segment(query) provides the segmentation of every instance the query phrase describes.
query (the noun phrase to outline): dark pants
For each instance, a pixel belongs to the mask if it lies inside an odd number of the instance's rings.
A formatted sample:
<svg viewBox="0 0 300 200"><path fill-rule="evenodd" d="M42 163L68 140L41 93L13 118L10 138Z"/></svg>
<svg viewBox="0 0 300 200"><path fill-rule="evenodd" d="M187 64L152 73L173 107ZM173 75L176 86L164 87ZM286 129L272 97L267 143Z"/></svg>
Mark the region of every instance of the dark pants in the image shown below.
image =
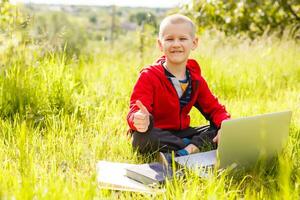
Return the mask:
<svg viewBox="0 0 300 200"><path fill-rule="evenodd" d="M212 141L214 137L215 137L217 133L217 129L208 125L207 126L191 128L191 127L184 130L177 131L167 130L163 130L155 127L145 133L141 133L136 131L132 133L132 144L133 148L139 150L137 151L143 154L146 153L152 153L158 151L163 152L167 152L176 151L185 148L186 146L182 139L187 138L191 140L191 144L195 145L201 150L204 146L211 145L216 149L216 145Z"/></svg>

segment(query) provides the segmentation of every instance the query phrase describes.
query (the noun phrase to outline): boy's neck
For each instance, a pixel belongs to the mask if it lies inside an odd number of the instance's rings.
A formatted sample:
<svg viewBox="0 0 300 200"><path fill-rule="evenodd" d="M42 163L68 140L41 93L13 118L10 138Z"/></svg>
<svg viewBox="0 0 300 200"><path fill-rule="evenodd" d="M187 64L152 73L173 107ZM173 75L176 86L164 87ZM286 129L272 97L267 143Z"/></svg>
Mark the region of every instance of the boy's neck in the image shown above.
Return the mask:
<svg viewBox="0 0 300 200"><path fill-rule="evenodd" d="M186 65L176 66L170 64L169 65L167 61L163 63L164 68L167 70L177 78L177 79L182 80L186 79Z"/></svg>

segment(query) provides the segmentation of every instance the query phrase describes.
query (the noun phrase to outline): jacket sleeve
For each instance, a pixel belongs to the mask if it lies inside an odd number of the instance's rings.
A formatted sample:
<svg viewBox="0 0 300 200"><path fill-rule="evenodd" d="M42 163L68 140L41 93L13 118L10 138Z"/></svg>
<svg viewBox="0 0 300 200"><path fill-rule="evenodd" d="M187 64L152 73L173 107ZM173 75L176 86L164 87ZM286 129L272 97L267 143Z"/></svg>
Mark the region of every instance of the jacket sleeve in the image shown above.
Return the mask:
<svg viewBox="0 0 300 200"><path fill-rule="evenodd" d="M127 116L127 121L129 126L131 130L129 131L135 131L136 129L134 125L133 124L133 116L139 109L136 104L136 100L140 100L145 107L146 107L150 114L151 114L152 114L153 104L154 86L150 80L149 73L147 70L143 70L140 74L140 75L133 89L133 91L130 98L130 108L129 112ZM153 126L153 119L152 115L150 115L150 124L148 130Z"/></svg>
<svg viewBox="0 0 300 200"><path fill-rule="evenodd" d="M204 116L204 117L212 123L215 127L219 129L221 125L222 121L230 118L230 114L226 111L225 106L221 105L218 100L212 93L209 88L205 80L201 75L201 78L199 84L199 91L197 99L195 106Z"/></svg>

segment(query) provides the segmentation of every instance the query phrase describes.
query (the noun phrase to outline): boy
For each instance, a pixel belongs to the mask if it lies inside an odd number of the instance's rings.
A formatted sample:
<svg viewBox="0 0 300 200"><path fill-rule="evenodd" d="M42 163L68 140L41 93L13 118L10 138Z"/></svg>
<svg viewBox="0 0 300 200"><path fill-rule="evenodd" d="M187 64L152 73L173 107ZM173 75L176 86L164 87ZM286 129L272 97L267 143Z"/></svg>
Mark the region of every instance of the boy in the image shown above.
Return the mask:
<svg viewBox="0 0 300 200"><path fill-rule="evenodd" d="M208 87L207 83L201 75L200 67L196 61L188 58L191 50L195 50L198 44L198 39L195 35L195 25L187 16L176 14L167 17L161 22L160 27L158 41L159 48L163 52L164 56L157 60L155 64L141 70L140 75L134 87L130 101L130 110L128 114L127 119L133 139L131 144L141 153L146 153L160 151L160 155L165 162L167 154L170 163L170 154L166 153L174 150L175 156L181 156L199 152L205 143L218 143L218 131L222 121L227 119L231 116L212 94ZM210 122L210 125L196 128L189 127L190 119L189 112L194 105Z"/></svg>

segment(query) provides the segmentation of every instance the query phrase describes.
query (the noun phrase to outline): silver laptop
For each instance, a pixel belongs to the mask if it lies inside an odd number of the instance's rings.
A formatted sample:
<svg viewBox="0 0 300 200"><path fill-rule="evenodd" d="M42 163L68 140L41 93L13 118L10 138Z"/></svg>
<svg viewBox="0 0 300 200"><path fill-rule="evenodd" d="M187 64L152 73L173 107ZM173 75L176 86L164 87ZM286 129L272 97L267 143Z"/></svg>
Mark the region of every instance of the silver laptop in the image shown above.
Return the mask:
<svg viewBox="0 0 300 200"><path fill-rule="evenodd" d="M223 121L220 130L221 131L219 145L217 150L208 151L175 158L175 162L188 168L192 168L216 166L220 168L224 168L232 165L237 166L248 166L256 163L261 158L271 158L281 151L283 146L287 141L292 112L290 111L285 111L283 112L279 112L260 115L251 117L247 117Z"/></svg>

